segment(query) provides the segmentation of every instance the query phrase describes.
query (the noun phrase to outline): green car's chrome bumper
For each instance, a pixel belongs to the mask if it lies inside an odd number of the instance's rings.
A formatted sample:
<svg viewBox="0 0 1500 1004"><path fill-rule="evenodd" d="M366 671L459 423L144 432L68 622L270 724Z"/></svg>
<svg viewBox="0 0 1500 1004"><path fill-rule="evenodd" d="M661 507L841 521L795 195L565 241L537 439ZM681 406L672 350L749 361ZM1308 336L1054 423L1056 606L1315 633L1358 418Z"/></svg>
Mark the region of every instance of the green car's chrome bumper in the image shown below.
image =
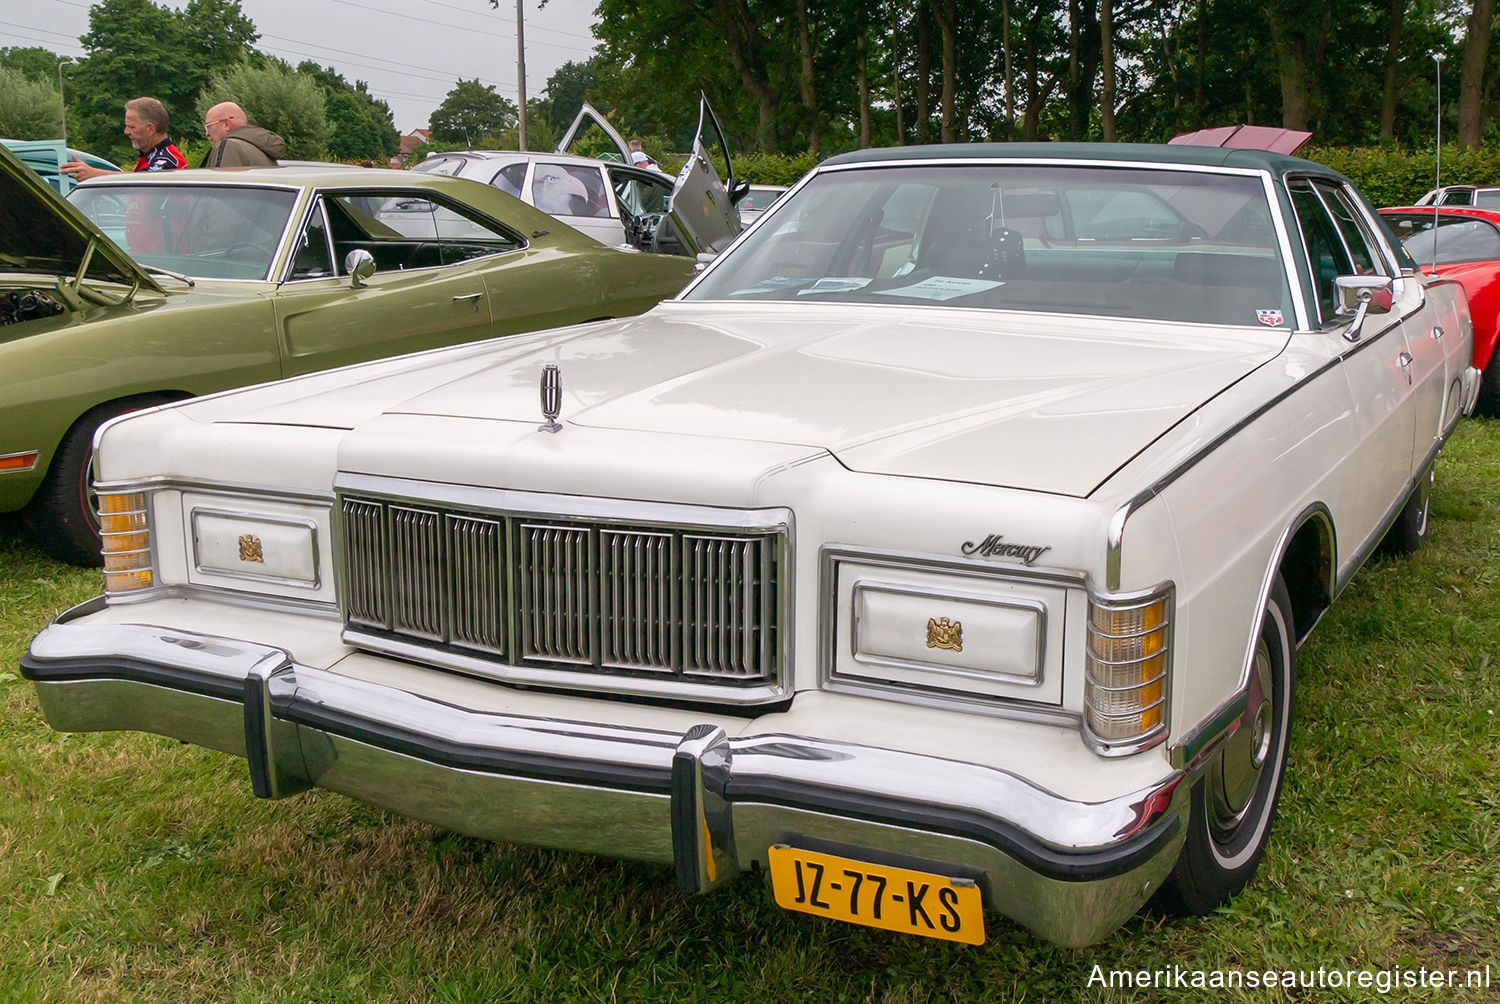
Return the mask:
<svg viewBox="0 0 1500 1004"><path fill-rule="evenodd" d="M1177 771L1146 789L1094 804L1063 799L1006 771L906 752L779 734L731 738L718 726L698 725L681 734L596 722L564 721L473 711L300 664L276 647L142 625L69 623L89 605L61 617L36 637L22 663L52 727L65 731L129 729L158 733L246 757L255 794L277 798L317 785L474 836L674 865L683 890L700 893L750 868L764 868L771 845L790 844L876 862L918 863L935 872L975 879L989 906L1061 945L1084 945L1108 934L1138 909L1171 867L1182 841L1188 786Z"/></svg>

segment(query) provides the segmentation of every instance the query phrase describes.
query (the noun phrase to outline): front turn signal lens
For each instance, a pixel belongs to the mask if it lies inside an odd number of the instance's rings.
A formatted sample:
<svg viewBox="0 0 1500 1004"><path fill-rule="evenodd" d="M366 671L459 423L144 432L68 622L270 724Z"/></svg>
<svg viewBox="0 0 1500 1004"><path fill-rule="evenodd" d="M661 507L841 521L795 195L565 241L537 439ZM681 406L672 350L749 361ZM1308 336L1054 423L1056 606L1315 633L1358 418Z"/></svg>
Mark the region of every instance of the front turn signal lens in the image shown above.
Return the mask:
<svg viewBox="0 0 1500 1004"><path fill-rule="evenodd" d="M1172 592L1167 588L1142 597L1125 600L1091 595L1087 628L1088 642L1085 665L1084 719L1087 731L1104 747L1126 744L1133 748L1164 731L1170 653Z"/></svg>
<svg viewBox="0 0 1500 1004"><path fill-rule="evenodd" d="M152 585L152 565L146 494L142 492L100 492L98 499L106 593L115 594L146 588Z"/></svg>

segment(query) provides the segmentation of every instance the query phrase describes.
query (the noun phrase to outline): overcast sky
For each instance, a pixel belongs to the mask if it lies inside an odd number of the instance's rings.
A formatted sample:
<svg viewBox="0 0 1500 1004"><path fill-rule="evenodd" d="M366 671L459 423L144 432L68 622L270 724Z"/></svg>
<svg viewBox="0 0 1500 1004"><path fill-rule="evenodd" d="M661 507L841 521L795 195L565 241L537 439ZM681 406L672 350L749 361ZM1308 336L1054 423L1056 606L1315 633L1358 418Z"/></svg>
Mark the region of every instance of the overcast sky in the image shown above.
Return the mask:
<svg viewBox="0 0 1500 1004"><path fill-rule="evenodd" d="M260 32L257 47L295 65L306 59L337 69L348 81L366 80L373 95L389 103L401 133L427 126L428 116L458 80L478 78L514 102L517 92L516 0L502 0L497 11L484 0L241 0L241 7ZM527 96L537 97L555 68L568 60L581 61L590 58L595 41L590 34L596 0L550 0L539 11L538 0L524 0ZM89 0L34 0L28 3L0 2L0 46L42 46L64 55L83 55L78 37L88 31ZM182 8L187 0L165 0L165 5Z"/></svg>

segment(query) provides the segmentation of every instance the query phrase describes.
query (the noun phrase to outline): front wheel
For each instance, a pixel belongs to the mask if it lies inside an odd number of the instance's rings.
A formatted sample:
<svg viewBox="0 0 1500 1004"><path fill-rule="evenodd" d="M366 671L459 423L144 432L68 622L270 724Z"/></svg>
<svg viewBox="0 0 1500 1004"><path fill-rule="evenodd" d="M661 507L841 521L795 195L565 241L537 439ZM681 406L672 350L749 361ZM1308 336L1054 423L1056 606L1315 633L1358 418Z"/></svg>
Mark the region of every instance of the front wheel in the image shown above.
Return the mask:
<svg viewBox="0 0 1500 1004"><path fill-rule="evenodd" d="M1233 734L1225 741L1191 791L1187 836L1178 860L1154 899L1159 908L1176 915L1200 915L1215 909L1243 889L1255 873L1266 848L1286 769L1295 669L1295 650L1290 601L1284 584L1278 576L1264 610L1252 663L1247 706Z"/></svg>
<svg viewBox="0 0 1500 1004"><path fill-rule="evenodd" d="M93 438L98 428L111 418L159 402L141 401L133 403L114 402L96 407L79 418L66 434L53 458L46 477L26 512L26 521L38 546L52 558L78 566L97 567L102 564L96 497L92 480Z"/></svg>

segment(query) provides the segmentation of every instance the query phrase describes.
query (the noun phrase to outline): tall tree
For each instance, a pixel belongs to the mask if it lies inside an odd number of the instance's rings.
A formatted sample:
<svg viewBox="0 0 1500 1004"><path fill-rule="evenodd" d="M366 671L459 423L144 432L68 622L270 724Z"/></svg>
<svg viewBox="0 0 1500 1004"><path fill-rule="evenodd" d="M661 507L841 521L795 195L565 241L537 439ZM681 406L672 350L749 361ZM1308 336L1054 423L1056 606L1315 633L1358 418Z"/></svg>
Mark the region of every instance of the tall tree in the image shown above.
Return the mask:
<svg viewBox="0 0 1500 1004"><path fill-rule="evenodd" d="M376 159L382 161L399 151L399 134L394 125L393 115L387 103L372 97L364 80L351 84L332 67L321 67L310 60L297 65L297 72L313 79L323 89L329 130L327 146L329 156L342 160Z"/></svg>
<svg viewBox="0 0 1500 1004"><path fill-rule="evenodd" d="M1483 104L1485 67L1488 61L1490 37L1495 11L1495 0L1473 0L1473 7L1469 17L1463 50L1463 59L1460 82L1458 138L1461 145L1470 149L1478 146L1483 134Z"/></svg>
<svg viewBox="0 0 1500 1004"><path fill-rule="evenodd" d="M460 143L470 147L481 146L486 138L516 127L518 120L518 112L515 104L497 93L493 86L481 84L477 78L473 80L460 79L454 88L450 90L429 120L433 141L441 143Z"/></svg>

